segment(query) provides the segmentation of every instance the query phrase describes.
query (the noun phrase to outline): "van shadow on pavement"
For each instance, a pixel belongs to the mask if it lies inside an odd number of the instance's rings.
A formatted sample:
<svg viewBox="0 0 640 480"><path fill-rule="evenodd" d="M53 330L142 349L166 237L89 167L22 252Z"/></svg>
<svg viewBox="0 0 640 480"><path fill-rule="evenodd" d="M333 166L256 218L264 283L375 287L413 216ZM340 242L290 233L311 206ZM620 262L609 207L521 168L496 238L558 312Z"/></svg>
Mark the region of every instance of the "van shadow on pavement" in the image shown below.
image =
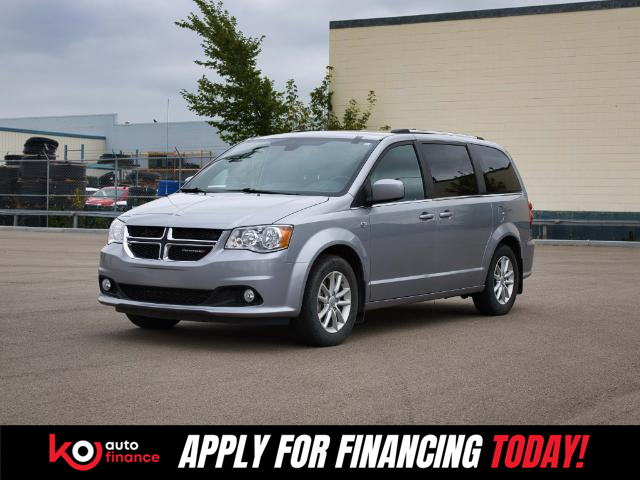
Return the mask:
<svg viewBox="0 0 640 480"><path fill-rule="evenodd" d="M182 322L172 329L167 331L142 330L136 327L110 330L107 334L112 339L133 343L169 345L178 348L182 347L210 349L239 350L247 348L258 349L269 349L277 346L307 348L299 342L291 326L286 324L260 325L259 320L246 324L230 323ZM444 322L453 322L476 321L484 317L478 314L470 300L464 303L439 300L435 302L424 302L406 306L393 307L367 312L365 323L356 325L350 338L346 339L346 344L386 334L392 331L400 332L405 329L409 335L417 329L428 329ZM121 318L122 322L128 322L125 318Z"/></svg>

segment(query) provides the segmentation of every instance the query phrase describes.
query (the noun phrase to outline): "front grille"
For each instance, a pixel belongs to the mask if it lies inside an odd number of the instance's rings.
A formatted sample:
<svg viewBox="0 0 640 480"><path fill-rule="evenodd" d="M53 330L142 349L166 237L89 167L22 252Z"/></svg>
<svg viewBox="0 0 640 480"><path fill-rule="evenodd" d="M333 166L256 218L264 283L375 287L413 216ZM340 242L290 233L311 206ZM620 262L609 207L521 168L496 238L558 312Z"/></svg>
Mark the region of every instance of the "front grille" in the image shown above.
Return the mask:
<svg viewBox="0 0 640 480"><path fill-rule="evenodd" d="M191 228L171 228L173 227L127 225L127 252L131 257L144 259L163 260L183 262L192 262L199 261L212 251L223 231L215 229Z"/></svg>
<svg viewBox="0 0 640 480"><path fill-rule="evenodd" d="M205 304L211 295L211 291L206 290L184 289L157 287L123 284L119 284L119 288L129 299L142 302L166 304L183 305L189 305L193 306Z"/></svg>
<svg viewBox="0 0 640 480"><path fill-rule="evenodd" d="M201 259L205 256L212 250L213 246L187 245L173 245L171 244L167 246L167 259L174 261L197 261Z"/></svg>
<svg viewBox="0 0 640 480"><path fill-rule="evenodd" d="M136 258L151 259L160 259L160 244L154 243L146 243L128 242L128 246L131 252Z"/></svg>
<svg viewBox="0 0 640 480"><path fill-rule="evenodd" d="M218 240L223 230L210 229L194 228L172 228L172 239L185 240L196 240L209 241L213 242Z"/></svg>
<svg viewBox="0 0 640 480"><path fill-rule="evenodd" d="M147 226L127 226L128 235L132 237L145 238L160 238L164 236L165 227Z"/></svg>

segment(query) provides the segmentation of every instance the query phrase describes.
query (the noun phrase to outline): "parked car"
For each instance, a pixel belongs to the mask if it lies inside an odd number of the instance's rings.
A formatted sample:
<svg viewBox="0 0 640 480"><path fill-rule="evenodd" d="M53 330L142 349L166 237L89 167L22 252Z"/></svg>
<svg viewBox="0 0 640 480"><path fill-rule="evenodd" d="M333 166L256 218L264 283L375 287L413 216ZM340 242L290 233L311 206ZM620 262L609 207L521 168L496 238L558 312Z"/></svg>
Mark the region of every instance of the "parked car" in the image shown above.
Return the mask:
<svg viewBox="0 0 640 480"><path fill-rule="evenodd" d="M100 210L114 210L114 204L117 210L119 208L124 210L127 204L127 200L129 192L129 187L125 186L121 186L117 187L105 187L98 190L85 201L85 209Z"/></svg>
<svg viewBox="0 0 640 480"><path fill-rule="evenodd" d="M181 320L218 320L277 317L289 318L303 342L319 346L337 345L347 337L358 319L371 309L458 296L471 297L480 314L503 315L510 311L532 269L534 248L531 235L532 209L521 179L509 154L500 145L471 136L403 129L390 132L314 132L286 134L250 139L232 148L186 182L180 192L125 212L112 223L99 265L100 302L125 313L134 324L143 328L171 328Z"/></svg>

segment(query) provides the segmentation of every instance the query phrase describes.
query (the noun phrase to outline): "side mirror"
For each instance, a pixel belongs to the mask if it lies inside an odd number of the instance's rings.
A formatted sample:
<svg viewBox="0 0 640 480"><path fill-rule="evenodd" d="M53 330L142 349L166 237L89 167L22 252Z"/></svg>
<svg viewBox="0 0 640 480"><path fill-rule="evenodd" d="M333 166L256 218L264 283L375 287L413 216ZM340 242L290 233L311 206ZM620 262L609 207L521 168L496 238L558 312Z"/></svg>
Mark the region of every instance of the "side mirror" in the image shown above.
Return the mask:
<svg viewBox="0 0 640 480"><path fill-rule="evenodd" d="M401 181L393 179L381 179L372 184L371 191L371 203L378 203L402 199L405 194L405 190L404 185Z"/></svg>
<svg viewBox="0 0 640 480"><path fill-rule="evenodd" d="M193 176L194 175L190 176L185 179L184 178L183 184L185 184L189 182L193 177Z"/></svg>

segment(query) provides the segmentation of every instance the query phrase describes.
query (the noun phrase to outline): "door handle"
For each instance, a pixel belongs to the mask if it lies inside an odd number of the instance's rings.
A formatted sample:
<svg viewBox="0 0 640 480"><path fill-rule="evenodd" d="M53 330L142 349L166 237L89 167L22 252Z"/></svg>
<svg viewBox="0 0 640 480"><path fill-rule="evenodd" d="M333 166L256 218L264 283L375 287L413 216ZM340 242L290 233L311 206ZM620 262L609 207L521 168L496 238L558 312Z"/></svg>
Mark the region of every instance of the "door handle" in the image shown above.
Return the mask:
<svg viewBox="0 0 640 480"><path fill-rule="evenodd" d="M439 217L442 218L450 218L453 216L453 212L449 211L450 210L446 210L440 213L439 212Z"/></svg>
<svg viewBox="0 0 640 480"><path fill-rule="evenodd" d="M435 218L434 214L426 212L423 212L423 213L419 215L419 219L424 221L431 220Z"/></svg>

